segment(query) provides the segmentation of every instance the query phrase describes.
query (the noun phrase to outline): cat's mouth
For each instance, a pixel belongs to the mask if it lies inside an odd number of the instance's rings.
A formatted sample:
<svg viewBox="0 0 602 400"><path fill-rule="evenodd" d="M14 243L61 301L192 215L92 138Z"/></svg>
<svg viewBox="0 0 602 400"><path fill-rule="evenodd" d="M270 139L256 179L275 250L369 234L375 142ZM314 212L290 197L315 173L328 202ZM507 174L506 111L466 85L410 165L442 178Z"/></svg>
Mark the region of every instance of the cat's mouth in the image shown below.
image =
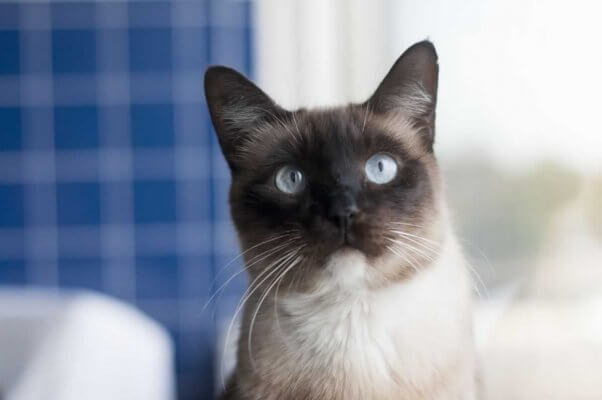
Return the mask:
<svg viewBox="0 0 602 400"><path fill-rule="evenodd" d="M349 249L362 250L360 242L356 233L348 227L340 230L339 248L344 249Z"/></svg>
<svg viewBox="0 0 602 400"><path fill-rule="evenodd" d="M343 246L356 247L353 245L357 244L357 238L355 234L354 233L347 230L343 234Z"/></svg>
<svg viewBox="0 0 602 400"><path fill-rule="evenodd" d="M325 256L341 250L356 250L368 257L378 257L387 249L383 245L381 226L363 218L358 217L353 222L341 223L343 221L335 221L319 218L315 220L316 224L312 227L313 229L307 231L307 241L309 245L317 253Z"/></svg>
<svg viewBox="0 0 602 400"><path fill-rule="evenodd" d="M353 245L356 240L356 236L352 230L349 222L344 223L340 223L339 228L338 226L339 232L339 239L342 247L354 247Z"/></svg>

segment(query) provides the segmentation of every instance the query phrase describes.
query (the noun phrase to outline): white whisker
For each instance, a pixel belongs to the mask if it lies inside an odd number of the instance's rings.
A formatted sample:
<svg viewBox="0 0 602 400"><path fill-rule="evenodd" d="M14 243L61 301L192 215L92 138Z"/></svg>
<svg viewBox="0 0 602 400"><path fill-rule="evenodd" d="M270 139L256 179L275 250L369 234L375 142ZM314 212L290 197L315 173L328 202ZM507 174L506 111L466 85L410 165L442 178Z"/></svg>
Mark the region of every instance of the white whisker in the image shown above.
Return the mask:
<svg viewBox="0 0 602 400"><path fill-rule="evenodd" d="M248 337L248 341L247 345L249 354L250 361L254 369L256 363L252 354L252 337L254 325L257 316L262 305L269 293L272 289L279 281L283 279L287 272L291 270L302 258L296 254L302 249L300 249L293 254L279 265L279 269L285 269L280 275L278 275L265 291L259 301L251 320L249 330ZM290 259L297 255L297 257L286 267L283 267Z"/></svg>
<svg viewBox="0 0 602 400"><path fill-rule="evenodd" d="M420 225L411 223L395 221L391 221L390 224L406 226L409 226L422 229L427 228L423 225Z"/></svg>
<svg viewBox="0 0 602 400"><path fill-rule="evenodd" d="M435 256L439 254L439 249L431 246L407 236L398 234L397 238L400 240L409 241L409 242L417 245L421 248Z"/></svg>
<svg viewBox="0 0 602 400"><path fill-rule="evenodd" d="M283 280L284 279L281 279L276 287L274 295L274 316L276 323L276 324L278 331L283 339L283 344L284 342L287 346L287 342L284 339L284 335L280 322L278 308L278 295L280 286Z"/></svg>
<svg viewBox="0 0 602 400"><path fill-rule="evenodd" d="M433 240L417 235L413 234L403 231L393 229L392 232L408 237L411 237L416 239L421 240L432 245L436 248L438 248L440 244L437 242Z"/></svg>
<svg viewBox="0 0 602 400"><path fill-rule="evenodd" d="M476 270L471 264L471 263L466 260L466 265L468 266L469 270L474 277L476 277L477 280L485 291L487 297L489 297L489 293L488 289L484 283L480 276ZM479 297L479 299L483 299L483 297L480 290L479 291L478 285L473 285L473 287Z"/></svg>
<svg viewBox="0 0 602 400"><path fill-rule="evenodd" d="M297 250L291 250L281 257L268 265L251 283L243 295L237 306L234 314L230 322L227 332L223 350L222 359L224 358L230 339L232 329L238 315L241 311L245 304L255 292L264 283L278 270L277 266L287 257ZM222 366L221 376L223 385L225 386L225 372ZM257 283L260 278L262 280Z"/></svg>
<svg viewBox="0 0 602 400"><path fill-rule="evenodd" d="M370 104L368 103L365 109L364 116L361 133L364 134L366 124L368 115L370 112Z"/></svg>
<svg viewBox="0 0 602 400"><path fill-rule="evenodd" d="M262 261L263 261L278 251L290 245L293 241L298 238L294 237L289 239L275 247L269 249L253 257L245 267L230 276L215 292L207 301L201 310L201 314L206 309L216 296L218 296L230 282L242 273L249 270L253 266ZM247 250L245 253L249 251Z"/></svg>
<svg viewBox="0 0 602 400"><path fill-rule="evenodd" d="M472 243L467 239L459 238L462 243L476 250L481 257L484 262L484 264L487 268L489 272L495 276L496 272L488 256L476 245ZM474 266L473 267L474 263L469 260L467 260L472 273L474 274L481 285L487 296L489 296L489 292L487 287Z"/></svg>
<svg viewBox="0 0 602 400"><path fill-rule="evenodd" d="M291 113L293 121L297 134L297 140L299 140L300 141L302 137L297 121L296 117L296 113L294 112Z"/></svg>
<svg viewBox="0 0 602 400"><path fill-rule="evenodd" d="M220 269L220 270L212 283L211 287L213 287L215 281L221 274L225 273L227 269L233 265L233 263L239 259L247 253L258 247L272 242L276 240L283 239L287 238L294 234L298 236L297 230L289 230L280 233L276 235L271 235L265 240L252 246L245 250L241 252Z"/></svg>
<svg viewBox="0 0 602 400"><path fill-rule="evenodd" d="M428 254L418 248L417 248L410 244L402 241L388 238L391 242L395 243L400 246L408 250L412 251L416 254L421 256L425 258L429 261L434 261L434 258Z"/></svg>
<svg viewBox="0 0 602 400"><path fill-rule="evenodd" d="M415 264L410 260L407 253L406 253L400 248L390 246L386 246L391 252L407 261L415 272L418 272L419 270ZM415 258L414 261L416 261Z"/></svg>

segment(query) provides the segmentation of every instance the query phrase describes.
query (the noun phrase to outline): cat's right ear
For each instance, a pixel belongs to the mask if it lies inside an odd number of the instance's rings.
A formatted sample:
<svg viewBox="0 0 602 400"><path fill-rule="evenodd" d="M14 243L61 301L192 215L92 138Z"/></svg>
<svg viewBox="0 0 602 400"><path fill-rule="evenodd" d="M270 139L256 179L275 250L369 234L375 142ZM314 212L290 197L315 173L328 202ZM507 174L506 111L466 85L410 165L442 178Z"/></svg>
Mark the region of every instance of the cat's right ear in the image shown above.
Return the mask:
<svg viewBox="0 0 602 400"><path fill-rule="evenodd" d="M434 45L428 41L422 41L413 45L404 52L395 63L372 96L364 105L375 113L399 113L407 116L418 130L426 145L431 149L433 144L435 131L435 114L438 79L438 57Z"/></svg>
<svg viewBox="0 0 602 400"><path fill-rule="evenodd" d="M213 66L206 71L204 80L205 94L212 121L218 136L219 142L225 157L233 172L237 169L237 156L240 152L241 147L249 140L258 126L280 117L286 111L277 105L260 89L237 71L223 66Z"/></svg>

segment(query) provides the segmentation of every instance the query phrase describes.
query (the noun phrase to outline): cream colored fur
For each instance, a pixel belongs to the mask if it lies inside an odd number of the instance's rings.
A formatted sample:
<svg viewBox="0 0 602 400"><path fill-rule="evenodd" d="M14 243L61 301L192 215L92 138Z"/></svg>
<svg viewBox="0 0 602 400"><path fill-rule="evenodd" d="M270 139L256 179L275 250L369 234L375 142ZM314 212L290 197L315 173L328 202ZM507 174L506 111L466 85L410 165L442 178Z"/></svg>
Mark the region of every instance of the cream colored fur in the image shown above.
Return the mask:
<svg viewBox="0 0 602 400"><path fill-rule="evenodd" d="M330 259L315 291L305 294L292 294L278 299L277 309L272 301L263 312L272 322L259 322L261 332L253 340L254 369L263 383L251 377L254 373L238 375L242 393L254 394L251 398L274 399L291 398L346 400L395 399L418 400L473 400L474 396L470 285L463 259L452 234L448 233L438 260L408 280L375 289L370 288L371 275L378 274L377 266L368 265L363 255L355 251L334 254Z"/></svg>

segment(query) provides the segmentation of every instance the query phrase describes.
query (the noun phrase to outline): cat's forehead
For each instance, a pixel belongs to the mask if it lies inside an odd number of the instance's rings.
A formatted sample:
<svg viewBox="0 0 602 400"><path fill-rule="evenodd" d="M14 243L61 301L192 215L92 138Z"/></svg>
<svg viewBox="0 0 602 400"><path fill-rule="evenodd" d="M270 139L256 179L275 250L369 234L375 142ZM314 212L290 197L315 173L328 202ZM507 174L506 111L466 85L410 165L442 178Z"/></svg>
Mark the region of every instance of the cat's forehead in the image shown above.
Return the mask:
<svg viewBox="0 0 602 400"><path fill-rule="evenodd" d="M352 105L351 106L321 110L300 110L290 114L289 118L276 120L259 127L252 140L245 145L243 157L253 155L256 162L259 156L275 162L283 162L292 157L302 160L307 160L321 165L340 168L353 161L367 158L376 152L387 152L405 158L419 158L425 151L418 141L418 132L404 115L380 115L372 113L368 108Z"/></svg>

